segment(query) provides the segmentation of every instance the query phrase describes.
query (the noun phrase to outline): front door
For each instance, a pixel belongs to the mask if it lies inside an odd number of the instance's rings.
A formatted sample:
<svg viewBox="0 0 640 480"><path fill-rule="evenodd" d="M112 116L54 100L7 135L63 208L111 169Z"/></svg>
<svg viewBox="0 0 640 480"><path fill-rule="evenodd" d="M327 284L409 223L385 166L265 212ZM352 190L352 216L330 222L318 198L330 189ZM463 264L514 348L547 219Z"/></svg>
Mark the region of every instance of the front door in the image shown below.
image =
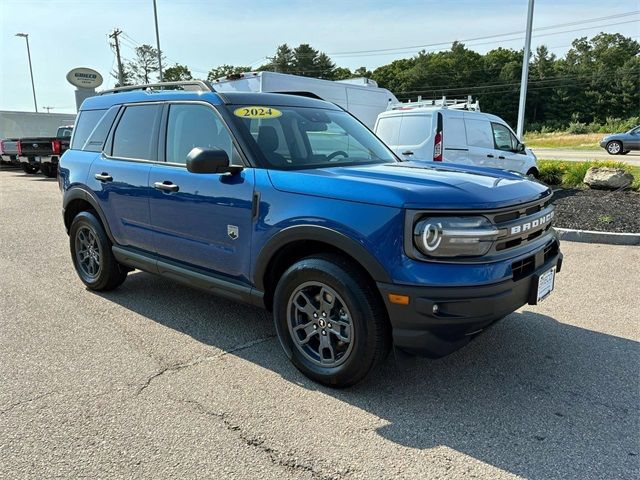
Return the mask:
<svg viewBox="0 0 640 480"><path fill-rule="evenodd" d="M519 142L515 136L507 126L496 122L491 122L495 145L495 157L497 160L496 166L501 169L518 172L524 174L526 173L526 163L528 159L525 152L518 152L518 148Z"/></svg>
<svg viewBox="0 0 640 480"><path fill-rule="evenodd" d="M233 163L241 165L241 160L228 129L216 111L210 106L198 103L173 103L168 106L165 142L161 141L165 162L159 162L152 167L149 178L150 194L150 213L156 252L163 257L244 281L248 281L250 270L250 253L252 226L252 205L254 186L254 171L249 167L237 174L199 174L188 172L185 165L187 154L195 147L224 149Z"/></svg>

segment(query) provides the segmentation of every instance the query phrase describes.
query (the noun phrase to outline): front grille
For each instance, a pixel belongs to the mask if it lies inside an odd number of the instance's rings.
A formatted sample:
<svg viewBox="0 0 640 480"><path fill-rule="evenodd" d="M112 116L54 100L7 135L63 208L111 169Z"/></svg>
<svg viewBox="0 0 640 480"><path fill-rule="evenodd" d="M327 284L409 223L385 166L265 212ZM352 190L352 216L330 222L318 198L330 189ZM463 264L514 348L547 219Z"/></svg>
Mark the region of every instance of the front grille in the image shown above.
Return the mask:
<svg viewBox="0 0 640 480"><path fill-rule="evenodd" d="M558 254L559 248L558 242L554 240L552 243L547 246L544 250L544 261L545 263L554 257Z"/></svg>
<svg viewBox="0 0 640 480"><path fill-rule="evenodd" d="M496 252L503 252L526 244L546 234L550 229L553 223L553 210L550 197L534 205L527 205L515 208L511 211L485 215L493 222L500 231L500 235L496 242L494 248Z"/></svg>
<svg viewBox="0 0 640 480"><path fill-rule="evenodd" d="M535 268L535 256L533 255L521 260L512 263L512 270L513 280L516 281L526 277L534 272Z"/></svg>

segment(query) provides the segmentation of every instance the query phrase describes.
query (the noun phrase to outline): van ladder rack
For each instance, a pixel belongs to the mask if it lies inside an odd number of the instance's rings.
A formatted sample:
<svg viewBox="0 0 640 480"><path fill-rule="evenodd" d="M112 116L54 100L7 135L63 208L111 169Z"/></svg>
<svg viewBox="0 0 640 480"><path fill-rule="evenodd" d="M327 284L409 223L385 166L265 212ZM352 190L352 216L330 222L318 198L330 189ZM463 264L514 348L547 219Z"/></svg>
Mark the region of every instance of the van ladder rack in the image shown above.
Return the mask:
<svg viewBox="0 0 640 480"><path fill-rule="evenodd" d="M403 103L393 104L389 105L388 110L406 110L416 108L446 108L473 111L480 111L479 100L473 101L472 96L470 95L465 99L447 99L445 95L440 99L423 100L421 96L419 96L417 101L408 101Z"/></svg>
<svg viewBox="0 0 640 480"><path fill-rule="evenodd" d="M192 91L215 92L215 90L211 84L207 81L199 80L193 80L189 81L183 81L165 82L149 84L144 84L118 87L111 89L101 91L98 95L102 95L110 93L116 93L140 90L160 90L169 87L176 87L180 86L185 87L192 87L190 88L184 88L184 90Z"/></svg>

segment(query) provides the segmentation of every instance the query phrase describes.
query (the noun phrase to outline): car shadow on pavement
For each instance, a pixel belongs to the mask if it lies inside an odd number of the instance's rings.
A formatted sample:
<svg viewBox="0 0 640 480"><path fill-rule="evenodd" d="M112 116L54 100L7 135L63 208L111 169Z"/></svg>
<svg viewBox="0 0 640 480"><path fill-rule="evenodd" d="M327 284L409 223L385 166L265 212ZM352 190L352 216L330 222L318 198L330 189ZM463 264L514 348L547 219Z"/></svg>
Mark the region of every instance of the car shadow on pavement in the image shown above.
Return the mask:
<svg viewBox="0 0 640 480"><path fill-rule="evenodd" d="M336 390L320 386L304 377L284 358L274 337L272 348L255 347L237 351L232 354L255 363L304 388L317 390L381 418L387 424L376 431L380 436L397 444L417 449L445 446L511 473L528 478L629 478L639 467L638 367L640 356L639 342L561 323L548 316L528 311L526 306L523 312L510 315L456 353L438 360L418 359L407 361L391 356L385 364L362 383L350 389ZM231 349L239 328L250 332L257 338L275 333L270 317L257 308L233 303L152 275L135 272L120 289L101 296L167 327L191 336L194 340L226 350Z"/></svg>

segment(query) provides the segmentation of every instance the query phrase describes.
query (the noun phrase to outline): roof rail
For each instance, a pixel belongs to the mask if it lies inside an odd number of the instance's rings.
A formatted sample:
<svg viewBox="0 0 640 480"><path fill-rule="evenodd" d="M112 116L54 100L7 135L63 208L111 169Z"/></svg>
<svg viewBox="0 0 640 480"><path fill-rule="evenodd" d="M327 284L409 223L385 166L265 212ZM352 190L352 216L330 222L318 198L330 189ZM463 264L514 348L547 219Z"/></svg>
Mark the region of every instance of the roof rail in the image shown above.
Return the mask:
<svg viewBox="0 0 640 480"><path fill-rule="evenodd" d="M188 81L183 81L165 82L149 84L145 84L117 87L112 89L100 91L99 95L110 93L116 93L140 90L160 90L169 87L185 87L184 90L203 91L215 92L215 90L211 84L207 81L199 80L192 80ZM190 87L192 88L185 88Z"/></svg>

